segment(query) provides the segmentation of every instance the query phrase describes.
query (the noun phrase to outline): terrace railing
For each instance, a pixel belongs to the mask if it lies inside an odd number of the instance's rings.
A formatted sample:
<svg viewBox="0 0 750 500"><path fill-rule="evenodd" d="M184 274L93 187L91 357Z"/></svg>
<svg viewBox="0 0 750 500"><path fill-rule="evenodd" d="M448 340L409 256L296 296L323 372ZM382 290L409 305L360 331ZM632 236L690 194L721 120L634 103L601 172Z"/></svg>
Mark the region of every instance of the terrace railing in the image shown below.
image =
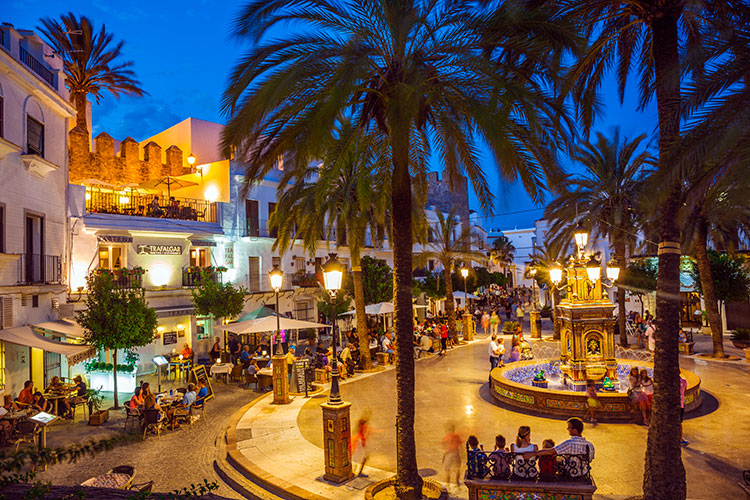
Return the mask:
<svg viewBox="0 0 750 500"><path fill-rule="evenodd" d="M19 60L28 67L52 87L54 87L54 74L48 69L38 60L30 54L27 50L22 47L19 47Z"/></svg>
<svg viewBox="0 0 750 500"><path fill-rule="evenodd" d="M209 267L194 267L183 267L182 272L182 287L195 287L200 286L204 278L207 278L215 283L222 283L222 270L226 269L211 266Z"/></svg>
<svg viewBox="0 0 750 500"><path fill-rule="evenodd" d="M61 257L57 256L38 254L21 254L18 260L18 284L57 284L61 282Z"/></svg>
<svg viewBox="0 0 750 500"><path fill-rule="evenodd" d="M86 210L90 213L99 213L149 217L210 222L218 222L217 211L217 204L204 200L181 198L175 198L175 202L171 204L157 195L148 194L144 195L136 193L128 194L123 194L115 192L104 192L98 191L94 188L87 193Z"/></svg>
<svg viewBox="0 0 750 500"><path fill-rule="evenodd" d="M108 274L112 275L114 287L118 289L127 290L138 290L143 288L142 278L144 271L141 267L136 267L134 268L121 268L112 270L103 268L96 269L92 272L105 275Z"/></svg>
<svg viewBox="0 0 750 500"><path fill-rule="evenodd" d="M319 286L319 282L315 274L311 273L295 273L291 275L292 279L292 286L296 286L306 288L317 287Z"/></svg>
<svg viewBox="0 0 750 500"><path fill-rule="evenodd" d="M510 481L549 482L562 482L591 483L589 455L567 454L561 454L524 458L523 454L517 453L476 451L470 450L467 445L467 479Z"/></svg>

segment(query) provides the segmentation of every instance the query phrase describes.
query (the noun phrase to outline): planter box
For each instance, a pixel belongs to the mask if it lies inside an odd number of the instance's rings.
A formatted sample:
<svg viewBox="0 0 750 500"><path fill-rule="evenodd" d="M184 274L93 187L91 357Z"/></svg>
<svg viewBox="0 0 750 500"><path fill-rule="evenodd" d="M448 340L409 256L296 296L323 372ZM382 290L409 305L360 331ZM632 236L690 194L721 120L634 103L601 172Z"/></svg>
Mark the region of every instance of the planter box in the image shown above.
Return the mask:
<svg viewBox="0 0 750 500"><path fill-rule="evenodd" d="M100 410L90 415L89 420L89 425L101 425L108 421L109 414L109 410Z"/></svg>
<svg viewBox="0 0 750 500"><path fill-rule="evenodd" d="M103 391L114 392L114 378L112 372L105 372L95 371L89 373L90 383L91 388L100 389ZM118 388L118 393L131 393L135 390L136 384L136 374L135 371L128 373L118 372L117 380Z"/></svg>

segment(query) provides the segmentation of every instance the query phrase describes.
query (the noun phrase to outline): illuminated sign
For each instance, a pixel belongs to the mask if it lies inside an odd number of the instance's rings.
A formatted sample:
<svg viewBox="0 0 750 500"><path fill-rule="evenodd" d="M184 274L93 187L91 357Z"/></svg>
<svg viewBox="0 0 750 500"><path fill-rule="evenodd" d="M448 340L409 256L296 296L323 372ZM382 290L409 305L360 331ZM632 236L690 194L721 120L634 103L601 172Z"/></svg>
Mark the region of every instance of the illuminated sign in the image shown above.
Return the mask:
<svg viewBox="0 0 750 500"><path fill-rule="evenodd" d="M182 245L148 245L138 244L137 247L137 254L160 255L182 255Z"/></svg>

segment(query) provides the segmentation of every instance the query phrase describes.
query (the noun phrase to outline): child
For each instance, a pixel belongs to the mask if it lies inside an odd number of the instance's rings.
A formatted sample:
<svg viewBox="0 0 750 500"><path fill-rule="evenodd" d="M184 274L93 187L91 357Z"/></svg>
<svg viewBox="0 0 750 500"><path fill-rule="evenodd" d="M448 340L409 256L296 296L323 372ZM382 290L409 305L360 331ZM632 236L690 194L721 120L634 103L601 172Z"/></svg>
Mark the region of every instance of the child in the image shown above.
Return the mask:
<svg viewBox="0 0 750 500"><path fill-rule="evenodd" d="M495 447L493 452L489 456L493 469L493 479L507 479L510 473L509 459L510 460L509 450L506 446L506 440L503 435L497 435L495 439Z"/></svg>
<svg viewBox="0 0 750 500"><path fill-rule="evenodd" d="M482 446L479 444L478 439L475 435L470 435L467 441L467 457L468 466L471 476L479 478L483 478L484 476L486 459L484 455Z"/></svg>
<svg viewBox="0 0 750 500"><path fill-rule="evenodd" d="M586 417L589 418L592 423L596 424L597 422L595 415L596 409L600 407L601 405L597 394L595 385L593 380L589 380L587 383L586 398L587 396L587 408Z"/></svg>
<svg viewBox="0 0 750 500"><path fill-rule="evenodd" d="M543 455L539 457L539 462L540 480L545 481L549 481L554 480L556 471L555 468L555 463L556 459L555 455ZM549 449L554 448L555 444L553 440L549 439L545 439L542 444L543 449Z"/></svg>

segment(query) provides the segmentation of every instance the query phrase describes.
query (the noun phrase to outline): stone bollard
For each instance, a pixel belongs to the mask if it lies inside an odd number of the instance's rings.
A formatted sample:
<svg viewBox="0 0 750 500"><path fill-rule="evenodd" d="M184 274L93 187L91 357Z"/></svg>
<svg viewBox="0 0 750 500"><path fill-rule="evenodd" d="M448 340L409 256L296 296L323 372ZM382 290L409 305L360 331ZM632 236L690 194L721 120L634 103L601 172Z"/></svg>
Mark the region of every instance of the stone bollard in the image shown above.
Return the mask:
<svg viewBox="0 0 750 500"><path fill-rule="evenodd" d="M469 341L473 340L473 316L467 313L463 315L462 323L463 329L463 338L465 341Z"/></svg>
<svg viewBox="0 0 750 500"><path fill-rule="evenodd" d="M540 339L541 337L541 313L538 311L530 311L529 316L530 314L530 326L531 338Z"/></svg>

